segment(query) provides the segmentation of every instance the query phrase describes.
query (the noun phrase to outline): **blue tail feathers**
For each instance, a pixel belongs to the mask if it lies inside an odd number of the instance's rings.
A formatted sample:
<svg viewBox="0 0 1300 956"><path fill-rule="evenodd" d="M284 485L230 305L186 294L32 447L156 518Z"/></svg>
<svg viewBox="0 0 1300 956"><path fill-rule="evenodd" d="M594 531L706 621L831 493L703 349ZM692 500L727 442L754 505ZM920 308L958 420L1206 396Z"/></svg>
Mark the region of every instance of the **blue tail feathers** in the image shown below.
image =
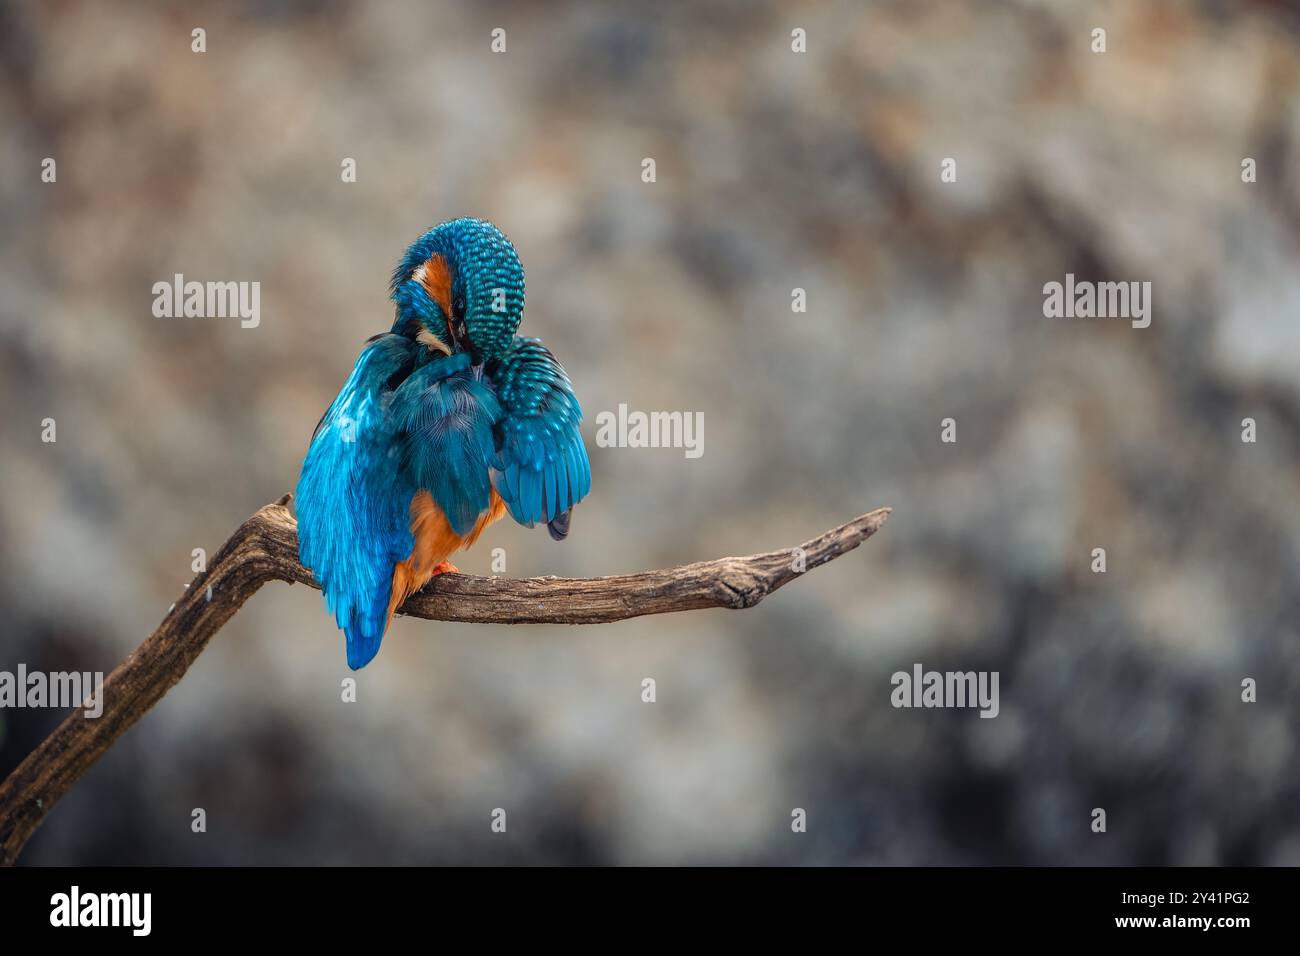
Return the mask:
<svg viewBox="0 0 1300 956"><path fill-rule="evenodd" d="M349 667L353 670L359 670L371 661L378 653L387 626L387 609L390 598L391 572L387 581L382 582L368 604L339 609L338 622L346 637L346 654Z"/></svg>
<svg viewBox="0 0 1300 956"><path fill-rule="evenodd" d="M348 665L351 670L359 670L367 665L378 653L383 636L381 623L378 631L362 626L349 625L344 628L346 636L346 652Z"/></svg>

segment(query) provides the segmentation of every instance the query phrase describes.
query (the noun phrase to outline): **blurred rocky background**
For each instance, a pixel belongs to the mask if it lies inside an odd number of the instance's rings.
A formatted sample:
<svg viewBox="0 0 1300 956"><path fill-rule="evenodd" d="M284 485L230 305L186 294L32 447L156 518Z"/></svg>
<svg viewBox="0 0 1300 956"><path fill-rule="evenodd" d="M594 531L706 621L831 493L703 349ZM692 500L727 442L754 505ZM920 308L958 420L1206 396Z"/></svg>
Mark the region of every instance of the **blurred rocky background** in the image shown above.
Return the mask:
<svg viewBox="0 0 1300 956"><path fill-rule="evenodd" d="M896 509L879 537L745 613L708 611L589 628L468 626L397 620L352 705L340 702L344 647L315 590L270 584L233 619L183 680L62 802L28 846L28 864L648 863L939 864L1300 864L1300 432L1300 20L1289 3L1244 0L637 4L27 3L0 7L0 667L110 670L150 632L191 578L192 548L213 552L246 515L292 488L310 433L367 337L391 323L386 278L404 246L437 220L467 214L491 218L513 238L529 275L524 333L542 336L570 370L585 409L596 485L566 544L504 522L458 565L487 574L493 546L506 549L509 575L599 575L792 545L875 506ZM1043 317L1043 286L1070 272L1081 279L1153 282L1153 324ZM925 668L1000 671L1001 714L892 708L890 674ZM174 276L261 282L261 321L154 318L151 286ZM618 408L703 412L705 450L596 448L594 415ZM0 710L0 772L11 770L62 714ZM57 159L57 183L40 182L42 158ZM1093 807L1107 809L1107 833L1090 832ZM495 807L508 810L505 836L488 827ZM794 807L807 810L808 833L790 832ZM191 833L193 808L206 809L208 833ZM42 419L57 420L57 443L41 442ZM643 678L657 680L657 703L641 702ZM939 441L945 417L956 419L957 443ZM791 312L793 288L806 289L807 313ZM1258 681L1258 702L1240 700L1245 677ZM1089 570L1096 547L1107 550L1107 573Z"/></svg>

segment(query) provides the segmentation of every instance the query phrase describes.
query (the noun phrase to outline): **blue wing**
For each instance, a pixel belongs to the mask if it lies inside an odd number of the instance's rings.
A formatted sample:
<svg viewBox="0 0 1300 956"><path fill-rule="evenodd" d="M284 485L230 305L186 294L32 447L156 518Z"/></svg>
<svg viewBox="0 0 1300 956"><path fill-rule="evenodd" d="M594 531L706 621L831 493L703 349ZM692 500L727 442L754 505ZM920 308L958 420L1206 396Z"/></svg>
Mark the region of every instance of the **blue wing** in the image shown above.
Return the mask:
<svg viewBox="0 0 1300 956"><path fill-rule="evenodd" d="M567 534L570 510L590 492L590 465L580 431L582 412L566 373L552 354L536 339L516 337L504 356L487 370L504 414L495 429L496 449L491 479L513 519L531 528L538 522L546 522L554 538Z"/></svg>
<svg viewBox="0 0 1300 956"><path fill-rule="evenodd" d="M327 605L346 635L348 665L357 670L376 656L383 635L394 567L413 550L409 507L416 490L401 463L400 424L392 411L395 386L409 375L414 363L414 343L394 334L377 336L360 355L349 379L318 425L306 457L296 491L300 558L321 583Z"/></svg>

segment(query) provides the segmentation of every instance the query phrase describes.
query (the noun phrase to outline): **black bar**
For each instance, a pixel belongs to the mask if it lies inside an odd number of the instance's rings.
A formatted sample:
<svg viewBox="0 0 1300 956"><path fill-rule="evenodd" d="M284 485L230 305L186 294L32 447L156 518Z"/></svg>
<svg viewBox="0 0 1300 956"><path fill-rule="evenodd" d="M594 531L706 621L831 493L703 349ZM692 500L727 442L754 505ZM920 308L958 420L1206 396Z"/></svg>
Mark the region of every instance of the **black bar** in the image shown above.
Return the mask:
<svg viewBox="0 0 1300 956"><path fill-rule="evenodd" d="M102 894L149 893L149 938L175 942L319 941L337 944L343 934L362 929L426 939L431 923L500 932L531 927L539 944L555 933L572 935L600 923L624 921L632 937L689 926L740 937L784 927L882 941L899 933L975 941L1125 938L1140 942L1185 941L1195 936L1228 944L1262 930L1271 937L1290 928L1299 874L1295 869L493 869L18 869L0 873L0 913L6 941L119 939L129 944L135 937L131 925L113 927L53 926L50 918L69 915L72 887L77 886L82 913L100 912ZM122 910L121 922L143 924L143 910ZM60 915L58 893L68 900Z"/></svg>

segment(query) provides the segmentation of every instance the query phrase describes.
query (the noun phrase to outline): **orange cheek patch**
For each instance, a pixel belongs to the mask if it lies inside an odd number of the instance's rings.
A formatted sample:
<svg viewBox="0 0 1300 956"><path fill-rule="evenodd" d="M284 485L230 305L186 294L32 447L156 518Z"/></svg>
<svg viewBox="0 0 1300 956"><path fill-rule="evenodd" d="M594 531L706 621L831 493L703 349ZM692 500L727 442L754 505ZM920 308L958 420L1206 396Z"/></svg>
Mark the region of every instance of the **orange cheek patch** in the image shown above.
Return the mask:
<svg viewBox="0 0 1300 956"><path fill-rule="evenodd" d="M429 297L442 308L445 315L450 316L452 312L451 297L452 280L450 270L444 258L440 255L433 255L421 268L420 282Z"/></svg>

